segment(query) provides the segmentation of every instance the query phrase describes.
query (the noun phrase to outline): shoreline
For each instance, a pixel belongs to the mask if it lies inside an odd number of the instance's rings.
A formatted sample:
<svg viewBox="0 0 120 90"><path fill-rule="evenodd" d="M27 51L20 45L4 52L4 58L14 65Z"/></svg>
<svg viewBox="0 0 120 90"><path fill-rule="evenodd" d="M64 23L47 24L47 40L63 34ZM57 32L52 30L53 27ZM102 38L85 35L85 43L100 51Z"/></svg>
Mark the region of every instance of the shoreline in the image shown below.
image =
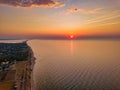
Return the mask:
<svg viewBox="0 0 120 90"><path fill-rule="evenodd" d="M28 39L26 42L28 46L29 50L28 49L29 53L28 62L30 59L30 65L29 70L30 68L30 75L31 73L30 77L31 75L31 81L30 79L31 87L30 85L31 90L34 90L35 87L34 82L33 75L33 71L35 63L36 57L35 59L34 54L32 48L28 45L27 41L28 43Z"/></svg>

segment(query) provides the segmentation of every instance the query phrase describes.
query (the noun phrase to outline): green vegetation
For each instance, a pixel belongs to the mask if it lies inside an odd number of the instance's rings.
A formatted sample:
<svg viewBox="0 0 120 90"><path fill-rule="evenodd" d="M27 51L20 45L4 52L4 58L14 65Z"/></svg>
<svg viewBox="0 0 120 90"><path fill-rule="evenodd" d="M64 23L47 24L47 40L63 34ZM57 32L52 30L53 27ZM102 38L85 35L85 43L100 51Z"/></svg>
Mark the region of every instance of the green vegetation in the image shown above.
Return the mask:
<svg viewBox="0 0 120 90"><path fill-rule="evenodd" d="M24 43L0 43L0 63L4 62L9 61L10 63L14 61L21 61L29 59L28 58L28 46L26 42L22 42Z"/></svg>
<svg viewBox="0 0 120 90"><path fill-rule="evenodd" d="M0 43L0 69L2 66L3 71L5 69L3 68L8 68L9 66L17 61L23 61L28 60L29 50L28 52L29 48L26 42L21 42L23 43Z"/></svg>

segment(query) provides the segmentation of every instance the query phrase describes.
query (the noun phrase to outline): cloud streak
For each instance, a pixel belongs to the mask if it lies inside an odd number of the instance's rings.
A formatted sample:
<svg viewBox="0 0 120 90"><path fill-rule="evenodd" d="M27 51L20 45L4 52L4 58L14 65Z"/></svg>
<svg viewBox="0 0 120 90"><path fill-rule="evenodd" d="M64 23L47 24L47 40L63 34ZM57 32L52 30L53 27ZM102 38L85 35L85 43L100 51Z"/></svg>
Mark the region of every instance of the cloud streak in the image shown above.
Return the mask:
<svg viewBox="0 0 120 90"><path fill-rule="evenodd" d="M88 20L87 23L87 24L98 23L102 23L107 21L110 25L110 23L112 24L113 23L116 24L119 22L115 23L117 19L118 20L120 17L120 11L119 10L115 10L117 11L110 12L100 16L97 16L96 18ZM111 23L111 20L113 22Z"/></svg>
<svg viewBox="0 0 120 90"><path fill-rule="evenodd" d="M49 0L0 0L0 5L7 5L17 7L31 7L36 6L40 7L38 6L52 7L59 8L65 6L65 4L59 1L53 2L55 1Z"/></svg>

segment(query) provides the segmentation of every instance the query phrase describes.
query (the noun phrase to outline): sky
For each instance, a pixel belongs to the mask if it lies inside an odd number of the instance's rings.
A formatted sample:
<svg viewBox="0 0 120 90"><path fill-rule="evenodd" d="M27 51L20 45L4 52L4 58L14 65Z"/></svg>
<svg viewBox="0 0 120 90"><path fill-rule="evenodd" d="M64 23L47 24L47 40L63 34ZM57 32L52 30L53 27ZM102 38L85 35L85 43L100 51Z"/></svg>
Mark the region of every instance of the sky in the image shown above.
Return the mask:
<svg viewBox="0 0 120 90"><path fill-rule="evenodd" d="M83 37L90 36L111 36L113 37L120 36L120 0L0 0L0 38L28 38L43 37L47 37L52 36L50 37L65 36L71 36L69 35L76 36L85 36Z"/></svg>

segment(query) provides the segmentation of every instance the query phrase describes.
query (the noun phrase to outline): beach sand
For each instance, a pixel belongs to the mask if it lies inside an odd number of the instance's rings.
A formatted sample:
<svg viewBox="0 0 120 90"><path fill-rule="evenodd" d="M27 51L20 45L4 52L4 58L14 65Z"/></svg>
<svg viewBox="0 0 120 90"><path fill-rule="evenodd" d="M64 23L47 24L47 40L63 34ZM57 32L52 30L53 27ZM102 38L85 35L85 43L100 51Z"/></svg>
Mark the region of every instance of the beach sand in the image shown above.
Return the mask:
<svg viewBox="0 0 120 90"><path fill-rule="evenodd" d="M16 70L17 68L16 73L16 81L18 88L18 90L34 90L34 86L33 75L33 69L35 61L34 55L32 50L31 47L28 46L29 48L28 47L29 51L29 56L27 61L21 61L16 63Z"/></svg>

